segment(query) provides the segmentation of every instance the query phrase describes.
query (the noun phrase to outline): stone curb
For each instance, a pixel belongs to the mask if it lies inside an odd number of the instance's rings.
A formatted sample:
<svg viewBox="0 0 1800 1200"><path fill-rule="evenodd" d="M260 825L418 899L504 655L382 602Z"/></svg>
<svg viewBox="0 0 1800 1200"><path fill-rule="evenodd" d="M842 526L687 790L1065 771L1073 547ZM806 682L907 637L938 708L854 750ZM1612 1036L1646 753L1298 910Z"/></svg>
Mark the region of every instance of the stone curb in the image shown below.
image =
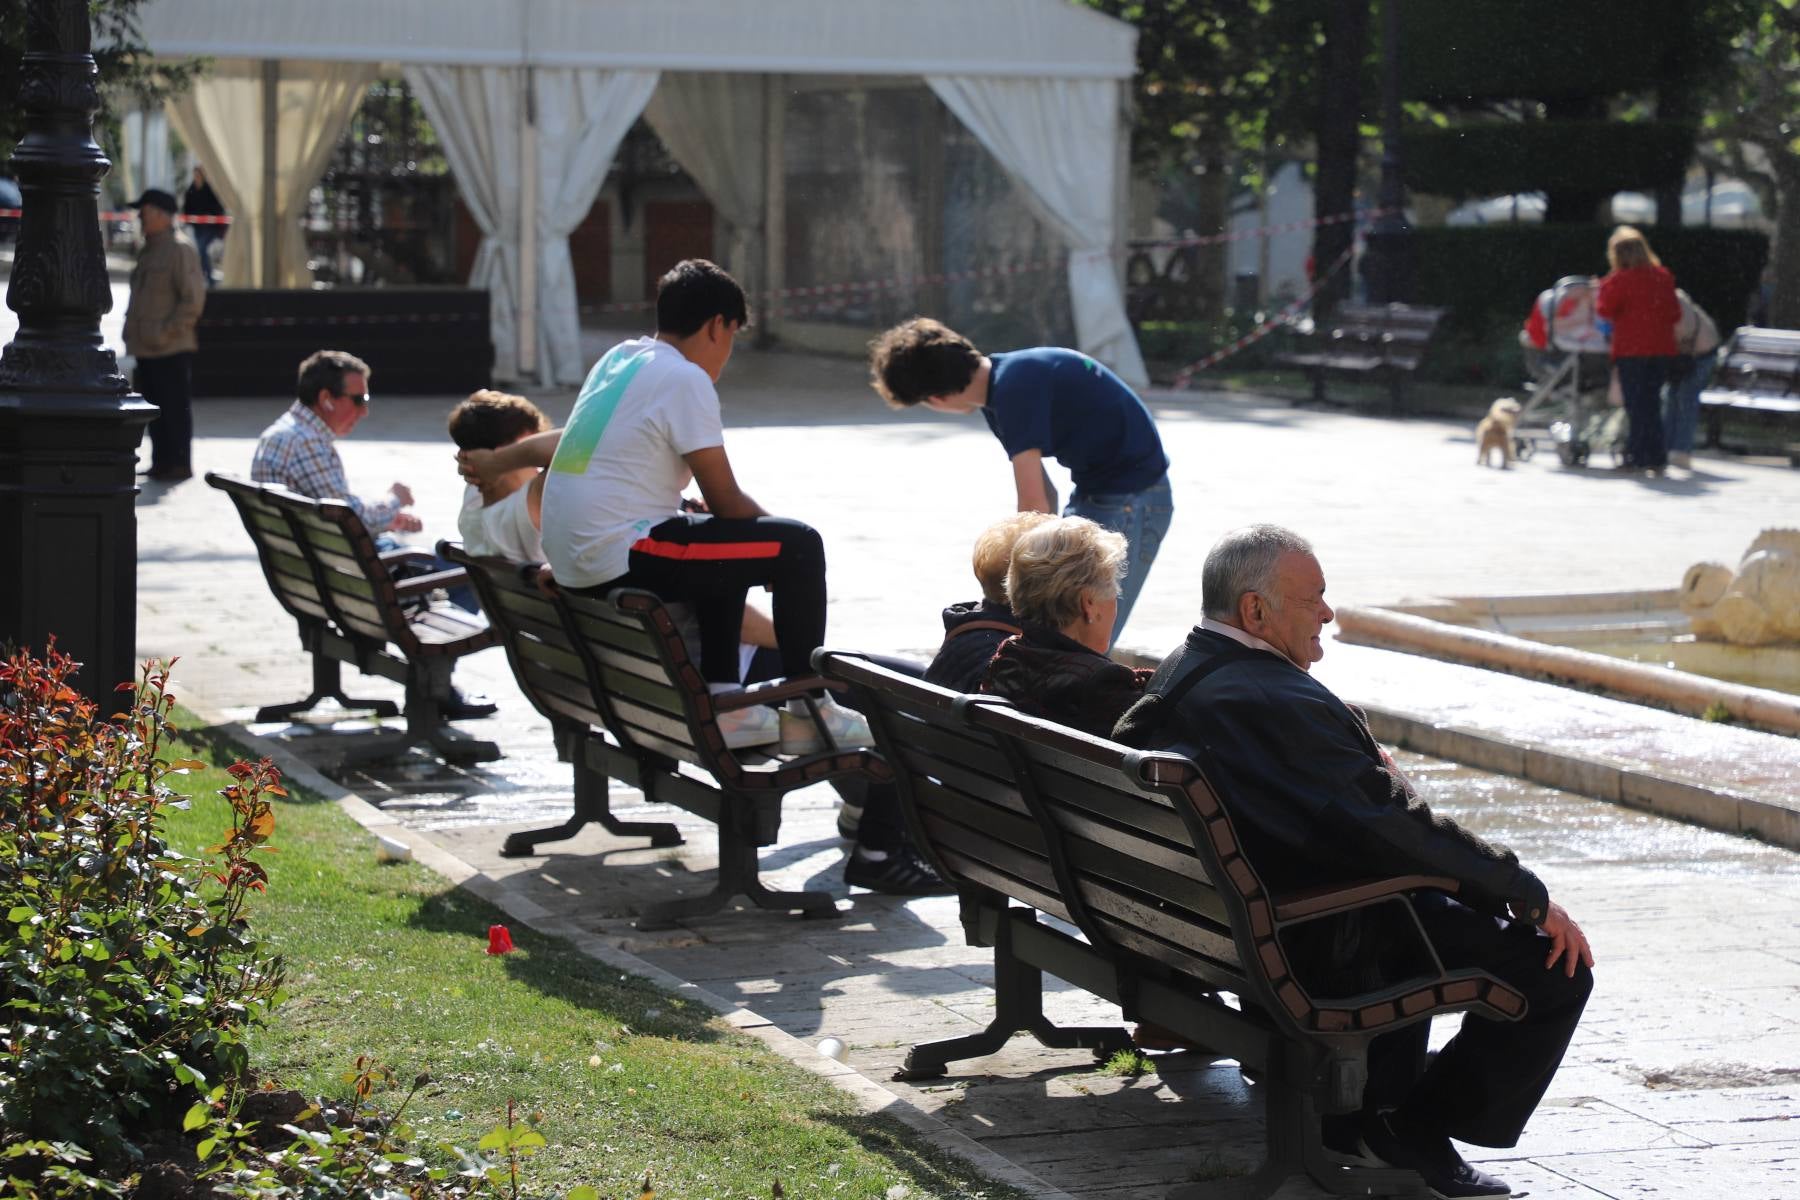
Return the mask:
<svg viewBox="0 0 1800 1200"><path fill-rule="evenodd" d="M1440 723L1423 716L1381 706L1363 706L1376 739L1418 752L1726 832L1748 836L1800 852L1800 809L1655 773L1627 762L1572 754L1552 746L1504 737L1471 728Z"/></svg>
<svg viewBox="0 0 1800 1200"><path fill-rule="evenodd" d="M949 1126L905 1098L848 1065L819 1054L816 1049L752 1011L642 959L601 936L562 919L442 847L422 831L409 828L272 741L253 734L240 723L230 722L216 726L230 739L275 762L284 776L331 799L369 833L405 843L416 861L499 908L511 918L543 934L565 940L582 953L610 967L646 978L669 992L712 1009L737 1030L854 1098L863 1114L882 1114L899 1122L937 1150L954 1156L991 1180L1017 1189L1031 1200L1075 1200L1072 1196Z"/></svg>

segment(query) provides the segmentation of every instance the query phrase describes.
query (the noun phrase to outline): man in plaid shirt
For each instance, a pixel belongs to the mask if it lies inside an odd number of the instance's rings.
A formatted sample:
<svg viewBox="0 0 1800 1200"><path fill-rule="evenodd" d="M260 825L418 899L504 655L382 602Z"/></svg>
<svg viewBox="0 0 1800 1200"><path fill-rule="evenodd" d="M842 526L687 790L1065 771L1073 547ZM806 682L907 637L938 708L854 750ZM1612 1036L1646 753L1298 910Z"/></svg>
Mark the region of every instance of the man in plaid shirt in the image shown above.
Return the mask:
<svg viewBox="0 0 1800 1200"><path fill-rule="evenodd" d="M274 483L307 497L340 499L350 505L383 551L398 548L396 533L414 533L424 528L419 516L406 510L415 500L407 485L395 481L381 498L372 501L351 491L334 441L350 433L368 411L370 367L360 359L343 351L323 350L310 355L299 367L295 401L258 439L250 474L257 483ZM443 710L451 720L491 715L497 708L483 697L459 693L456 701ZM479 610L471 589L466 584L450 590L450 601L471 612ZM439 559L431 569L451 569L454 565Z"/></svg>
<svg viewBox="0 0 1800 1200"><path fill-rule="evenodd" d="M351 432L367 412L369 366L346 352L325 350L310 355L300 366L294 404L259 437L251 468L252 479L260 483L275 483L308 498L341 498L353 508L370 533L394 548L391 532L407 533L422 530L422 521L414 514L403 511L414 503L408 486L396 481L379 501L362 498L351 491L334 440Z"/></svg>

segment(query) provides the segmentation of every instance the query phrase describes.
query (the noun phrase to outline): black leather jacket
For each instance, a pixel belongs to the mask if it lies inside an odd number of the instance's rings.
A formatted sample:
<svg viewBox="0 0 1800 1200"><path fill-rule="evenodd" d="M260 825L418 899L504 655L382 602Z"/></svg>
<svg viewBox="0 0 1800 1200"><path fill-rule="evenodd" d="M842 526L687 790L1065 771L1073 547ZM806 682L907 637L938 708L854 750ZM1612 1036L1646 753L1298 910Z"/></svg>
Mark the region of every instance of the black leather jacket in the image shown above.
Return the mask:
<svg viewBox="0 0 1800 1200"><path fill-rule="evenodd" d="M1510 850L1490 844L1450 820L1433 814L1374 740L1361 713L1347 705L1306 672L1275 654L1246 648L1221 635L1195 627L1183 645L1162 662L1141 701L1120 719L1114 739L1145 749L1171 749L1195 757L1221 792L1248 857L1266 884L1275 892L1348 882L1380 875L1429 874L1459 880L1458 900L1483 911L1502 916L1509 903L1515 916L1540 923L1549 904L1545 886ZM1148 699L1172 688L1184 676L1223 655L1229 659L1185 693L1168 715Z"/></svg>

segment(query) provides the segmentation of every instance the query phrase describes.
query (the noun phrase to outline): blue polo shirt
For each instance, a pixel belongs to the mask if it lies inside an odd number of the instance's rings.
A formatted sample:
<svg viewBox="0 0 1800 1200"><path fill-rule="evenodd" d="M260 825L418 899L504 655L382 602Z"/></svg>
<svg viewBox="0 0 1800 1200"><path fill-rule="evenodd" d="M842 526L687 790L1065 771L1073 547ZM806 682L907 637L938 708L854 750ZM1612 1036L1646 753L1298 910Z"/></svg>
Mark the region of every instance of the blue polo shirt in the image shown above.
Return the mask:
<svg viewBox="0 0 1800 1200"><path fill-rule="evenodd" d="M1164 476L1169 464L1152 416L1140 398L1108 368L1084 354L1066 349L1048 347L988 355L991 367L987 400L980 412L1010 458L1033 448L1047 458L1054 458L1070 471L1075 488L1087 494L1135 493L1149 488Z"/></svg>

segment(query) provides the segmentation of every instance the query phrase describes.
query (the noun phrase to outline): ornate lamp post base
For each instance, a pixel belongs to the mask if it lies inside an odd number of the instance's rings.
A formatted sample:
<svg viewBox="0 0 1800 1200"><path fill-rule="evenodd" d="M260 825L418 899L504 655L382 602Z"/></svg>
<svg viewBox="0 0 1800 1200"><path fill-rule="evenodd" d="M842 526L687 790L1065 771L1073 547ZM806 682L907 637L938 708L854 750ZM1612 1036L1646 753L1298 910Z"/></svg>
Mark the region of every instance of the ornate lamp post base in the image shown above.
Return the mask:
<svg viewBox="0 0 1800 1200"><path fill-rule="evenodd" d="M40 653L52 635L60 649L83 663L78 686L104 704L114 686L135 677L135 451L144 426L157 410L129 391L99 333L99 318L112 304L98 221L98 187L110 164L92 138L92 117L99 103L86 0L30 0L19 97L29 130L11 157L24 197L24 210L6 302L20 317L19 334L0 354L0 638Z"/></svg>

